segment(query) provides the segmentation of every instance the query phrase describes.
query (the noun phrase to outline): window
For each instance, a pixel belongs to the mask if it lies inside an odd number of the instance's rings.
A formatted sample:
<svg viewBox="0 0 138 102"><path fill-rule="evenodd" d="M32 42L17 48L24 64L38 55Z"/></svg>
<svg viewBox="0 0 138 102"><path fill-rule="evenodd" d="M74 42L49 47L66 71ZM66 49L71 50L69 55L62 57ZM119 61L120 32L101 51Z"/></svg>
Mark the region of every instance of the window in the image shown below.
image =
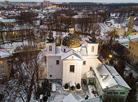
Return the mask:
<svg viewBox="0 0 138 102"><path fill-rule="evenodd" d="M70 72L73 72L74 73L75 66L74 65L70 65Z"/></svg>
<svg viewBox="0 0 138 102"><path fill-rule="evenodd" d="M113 94L117 95L119 93L117 92L113 92Z"/></svg>
<svg viewBox="0 0 138 102"><path fill-rule="evenodd" d="M49 51L52 51L52 46L49 46Z"/></svg>
<svg viewBox="0 0 138 102"><path fill-rule="evenodd" d="M112 94L112 92L107 92L107 94Z"/></svg>
<svg viewBox="0 0 138 102"><path fill-rule="evenodd" d="M124 92L120 92L120 95L124 95L126 93Z"/></svg>
<svg viewBox="0 0 138 102"><path fill-rule="evenodd" d="M1 66L1 69L4 69L4 66Z"/></svg>
<svg viewBox="0 0 138 102"><path fill-rule="evenodd" d="M52 77L52 75L49 76Z"/></svg>
<svg viewBox="0 0 138 102"><path fill-rule="evenodd" d="M86 61L83 61L83 65L86 65Z"/></svg>
<svg viewBox="0 0 138 102"><path fill-rule="evenodd" d="M129 49L131 49L131 46L129 46Z"/></svg>
<svg viewBox="0 0 138 102"><path fill-rule="evenodd" d="M0 64L4 63L2 62L4 61L0 61Z"/></svg>
<svg viewBox="0 0 138 102"><path fill-rule="evenodd" d="M91 51L92 52L94 52L94 46L92 46Z"/></svg>
<svg viewBox="0 0 138 102"><path fill-rule="evenodd" d="M4 71L2 71L1 74L4 74Z"/></svg>
<svg viewBox="0 0 138 102"><path fill-rule="evenodd" d="M56 64L59 65L59 60L56 60Z"/></svg>

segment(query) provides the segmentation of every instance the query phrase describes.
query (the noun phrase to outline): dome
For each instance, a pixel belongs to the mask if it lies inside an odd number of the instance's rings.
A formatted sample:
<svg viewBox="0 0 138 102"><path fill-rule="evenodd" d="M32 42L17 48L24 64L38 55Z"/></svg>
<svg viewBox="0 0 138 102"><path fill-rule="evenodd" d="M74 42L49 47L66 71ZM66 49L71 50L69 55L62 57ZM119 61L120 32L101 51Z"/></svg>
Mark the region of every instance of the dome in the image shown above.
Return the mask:
<svg viewBox="0 0 138 102"><path fill-rule="evenodd" d="M73 48L80 47L81 45L81 39L76 35L69 35L65 37L64 38L62 44L63 46L67 46Z"/></svg>

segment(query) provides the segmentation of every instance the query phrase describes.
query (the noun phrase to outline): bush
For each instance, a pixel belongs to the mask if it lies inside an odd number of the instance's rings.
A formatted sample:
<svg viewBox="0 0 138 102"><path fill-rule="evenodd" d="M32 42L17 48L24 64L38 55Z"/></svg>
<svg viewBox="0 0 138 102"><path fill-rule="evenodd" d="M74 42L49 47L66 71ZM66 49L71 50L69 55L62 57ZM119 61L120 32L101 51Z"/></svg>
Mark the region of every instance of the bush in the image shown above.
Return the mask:
<svg viewBox="0 0 138 102"><path fill-rule="evenodd" d="M66 83L64 87L65 89L69 89L67 88L69 87L67 83Z"/></svg>
<svg viewBox="0 0 138 102"><path fill-rule="evenodd" d="M78 89L82 88L81 87L79 83L76 85L77 90Z"/></svg>

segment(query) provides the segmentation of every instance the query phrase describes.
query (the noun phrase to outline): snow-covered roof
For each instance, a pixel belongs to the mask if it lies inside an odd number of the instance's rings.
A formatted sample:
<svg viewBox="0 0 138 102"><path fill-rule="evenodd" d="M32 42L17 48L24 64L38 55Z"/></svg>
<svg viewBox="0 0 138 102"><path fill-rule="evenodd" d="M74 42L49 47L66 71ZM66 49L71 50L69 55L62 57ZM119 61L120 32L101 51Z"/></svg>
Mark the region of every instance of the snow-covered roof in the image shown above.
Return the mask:
<svg viewBox="0 0 138 102"><path fill-rule="evenodd" d="M134 29L138 31L138 26L135 26L134 24L133 29Z"/></svg>
<svg viewBox="0 0 138 102"><path fill-rule="evenodd" d="M63 51L61 51L61 46L57 46L59 47L55 47L55 54L58 55L63 55Z"/></svg>
<svg viewBox="0 0 138 102"><path fill-rule="evenodd" d="M11 56L11 54L5 49L0 49L0 58L5 58Z"/></svg>
<svg viewBox="0 0 138 102"><path fill-rule="evenodd" d="M98 23L99 26L102 32L108 32L109 30L109 28L106 24L102 23Z"/></svg>
<svg viewBox="0 0 138 102"><path fill-rule="evenodd" d="M88 16L84 15L86 16L82 15L76 15L72 17L75 18L88 18Z"/></svg>
<svg viewBox="0 0 138 102"><path fill-rule="evenodd" d="M114 17L116 14L114 13L109 13L111 14L109 15Z"/></svg>
<svg viewBox="0 0 138 102"><path fill-rule="evenodd" d="M110 40L110 36L108 34L104 34L99 36L98 35L97 39L101 39L107 41L105 40Z"/></svg>
<svg viewBox="0 0 138 102"><path fill-rule="evenodd" d="M112 87L119 85L124 87L128 89L131 89L124 80L114 68L114 67L107 65L101 64L103 65L98 66L100 67L94 68L94 72L95 72L98 79L103 90L104 89Z"/></svg>
<svg viewBox="0 0 138 102"><path fill-rule="evenodd" d="M14 19L0 19L0 22L6 23L9 22L7 23L12 22L16 22L16 20Z"/></svg>
<svg viewBox="0 0 138 102"><path fill-rule="evenodd" d="M122 43L129 42L131 40L138 39L138 32L137 34L126 38L114 39L120 43ZM130 40L129 39L130 37Z"/></svg>
<svg viewBox="0 0 138 102"><path fill-rule="evenodd" d="M117 17L121 14L119 13L110 13L110 16L113 18L119 18Z"/></svg>
<svg viewBox="0 0 138 102"><path fill-rule="evenodd" d="M8 28L10 27L4 28L2 28L3 31L7 31L11 29L15 31L17 30L21 30L22 28L22 30L33 29L32 25L30 28L28 25L22 25L24 26L18 25L16 25L12 28Z"/></svg>
<svg viewBox="0 0 138 102"><path fill-rule="evenodd" d="M89 78L93 78L94 77L94 73L92 71L88 71L86 74L86 77Z"/></svg>
<svg viewBox="0 0 138 102"><path fill-rule="evenodd" d="M65 102L79 102L83 99L75 93L71 93L65 97L62 101Z"/></svg>
<svg viewBox="0 0 138 102"><path fill-rule="evenodd" d="M73 55L80 59L81 60L83 60L83 58L80 53L75 52L77 51L71 50L69 51L68 52L63 54L61 58L61 60L64 60L69 57Z"/></svg>
<svg viewBox="0 0 138 102"><path fill-rule="evenodd" d="M110 27L120 28L124 28L124 26L118 23L113 25Z"/></svg>
<svg viewBox="0 0 138 102"><path fill-rule="evenodd" d="M80 51L81 55L85 56L86 54L87 56L87 48L84 46L82 46Z"/></svg>
<svg viewBox="0 0 138 102"><path fill-rule="evenodd" d="M118 85L123 86L129 89L130 89L130 88L126 82L124 80L115 69L114 67L107 65L106 66L111 75L114 76L114 80L116 81Z"/></svg>

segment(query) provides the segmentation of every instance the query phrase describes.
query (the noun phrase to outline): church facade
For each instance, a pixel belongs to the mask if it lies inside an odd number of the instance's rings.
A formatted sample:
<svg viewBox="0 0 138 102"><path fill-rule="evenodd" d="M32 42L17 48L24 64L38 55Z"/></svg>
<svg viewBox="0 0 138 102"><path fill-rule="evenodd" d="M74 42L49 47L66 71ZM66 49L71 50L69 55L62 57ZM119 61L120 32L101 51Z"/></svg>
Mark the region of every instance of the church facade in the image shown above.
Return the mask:
<svg viewBox="0 0 138 102"><path fill-rule="evenodd" d="M75 84L75 85L79 83L81 86L81 81L83 80L87 80L87 84L91 84L95 85L99 96L101 96L107 102L123 102L126 98L128 94L130 89L131 89L113 67L102 64L98 59L98 44L96 41L94 31L91 35L92 38L88 41L86 41L83 43L81 43L81 39L76 35L74 33L74 28L70 28L70 34L63 39L61 46L56 46L56 43L51 33L50 32L48 40L46 43L46 47L44 51L43 50L45 57L45 67L40 68L40 71L39 76L49 79L58 79L62 80L62 83L63 87L66 83L68 84L71 82Z"/></svg>

